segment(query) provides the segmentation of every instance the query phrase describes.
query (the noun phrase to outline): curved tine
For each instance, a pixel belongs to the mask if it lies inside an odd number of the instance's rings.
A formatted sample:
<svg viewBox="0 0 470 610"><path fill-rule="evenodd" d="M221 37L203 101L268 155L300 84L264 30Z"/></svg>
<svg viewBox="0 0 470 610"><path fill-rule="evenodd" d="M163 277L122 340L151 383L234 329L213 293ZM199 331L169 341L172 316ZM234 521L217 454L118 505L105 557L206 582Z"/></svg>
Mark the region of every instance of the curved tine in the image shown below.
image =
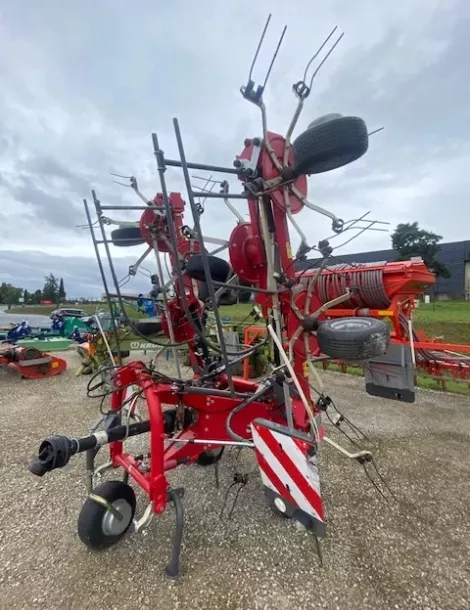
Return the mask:
<svg viewBox="0 0 470 610"><path fill-rule="evenodd" d="M137 268L137 272L148 278L150 278L152 274L146 269Z"/></svg>
<svg viewBox="0 0 470 610"><path fill-rule="evenodd" d="M336 233L326 238L325 237L326 241L330 241L334 239L345 232L352 229L358 222L363 221L364 218L370 214L370 211L365 212L360 218L351 220L344 223L343 231L339 234Z"/></svg>
<svg viewBox="0 0 470 610"><path fill-rule="evenodd" d="M314 72L310 81L310 83L309 87L311 88L313 84L313 81L315 77L328 58L344 36L344 31L338 38L326 55L320 63Z"/></svg>
<svg viewBox="0 0 470 610"><path fill-rule="evenodd" d="M129 176L121 175L116 173L110 172L110 175L124 179L132 180L133 176ZM129 186L131 185L127 185L125 186Z"/></svg>
<svg viewBox="0 0 470 610"><path fill-rule="evenodd" d="M121 288L130 281L130 277L131 276L127 275L118 282L118 288Z"/></svg>
<svg viewBox="0 0 470 610"><path fill-rule="evenodd" d="M281 45L286 31L288 26L284 26L284 28L279 39L278 44L274 53L264 81L263 88L263 90L266 86L270 75L274 64L276 59Z"/></svg>
<svg viewBox="0 0 470 610"><path fill-rule="evenodd" d="M369 137L385 129L384 128L383 126L379 128L374 130L373 131L368 133L368 137Z"/></svg>
<svg viewBox="0 0 470 610"><path fill-rule="evenodd" d="M336 25L328 36L309 61L305 69L303 77L303 81L305 82L307 78L307 74L310 67L312 63L323 49L335 32L337 30L338 26Z"/></svg>
<svg viewBox="0 0 470 610"><path fill-rule="evenodd" d="M219 180L213 180L212 178L212 174L210 178L202 177L193 175L192 178L195 179L201 180L207 183L212 182L217 184L221 184Z"/></svg>
<svg viewBox="0 0 470 610"><path fill-rule="evenodd" d="M258 57L260 49L264 40L265 35L271 19L272 15L270 13L269 15L266 22L255 53L252 63L250 67L248 79L249 81L252 80L252 73Z"/></svg>
<svg viewBox="0 0 470 610"><path fill-rule="evenodd" d="M334 250L336 250L348 244L358 237L363 233L372 227L374 221L371 221L369 226L365 227L358 231L358 233L354 235L349 239L335 247Z"/></svg>

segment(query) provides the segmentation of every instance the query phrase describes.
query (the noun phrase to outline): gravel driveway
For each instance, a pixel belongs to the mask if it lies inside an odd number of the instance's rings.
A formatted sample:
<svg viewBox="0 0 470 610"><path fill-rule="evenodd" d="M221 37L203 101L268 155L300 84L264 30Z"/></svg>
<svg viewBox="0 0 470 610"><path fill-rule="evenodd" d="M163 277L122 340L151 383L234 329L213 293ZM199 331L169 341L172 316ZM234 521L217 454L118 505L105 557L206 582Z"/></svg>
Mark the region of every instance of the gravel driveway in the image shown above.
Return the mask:
<svg viewBox="0 0 470 610"><path fill-rule="evenodd" d="M277 517L265 505L257 473L242 492L231 521L220 520L219 513L236 464L234 454L225 454L220 467L221 489L215 490L213 467L182 467L170 475L172 483L185 487L186 524L183 578L175 583L163 577L163 568L169 556L174 517L171 510L153 521L147 531L127 536L119 545L104 553L89 553L76 535L76 519L85 496L83 455L72 460L69 466L39 479L28 473L27 466L43 437L55 433L83 435L98 413L98 402L85 396L86 379L73 376L79 357L68 352L70 370L61 377L37 381L17 380L0 372L1 395L0 462L0 609L102 609L203 610L312 609L369 610L408 609L469 610L470 600L470 398L421 391L417 404L407 405L367 397L360 378L330 373L323 375L337 404L377 445L375 453L379 466L400 500L399 505L385 503L368 482L362 469L324 445L321 455L321 468L328 523L328 537L321 543L324 566L320 567L313 538L290 522ZM241 464L248 470L253 466L251 454L241 455ZM129 441L138 445L147 442L141 437ZM337 439L335 429L328 434Z"/></svg>

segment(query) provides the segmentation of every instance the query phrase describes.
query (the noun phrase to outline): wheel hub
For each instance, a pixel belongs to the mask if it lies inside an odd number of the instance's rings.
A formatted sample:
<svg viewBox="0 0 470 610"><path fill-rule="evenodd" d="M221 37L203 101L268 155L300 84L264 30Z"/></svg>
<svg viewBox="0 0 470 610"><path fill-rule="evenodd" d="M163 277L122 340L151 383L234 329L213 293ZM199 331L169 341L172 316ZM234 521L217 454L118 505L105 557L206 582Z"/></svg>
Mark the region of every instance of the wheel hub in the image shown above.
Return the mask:
<svg viewBox="0 0 470 610"><path fill-rule="evenodd" d="M113 508L122 516L121 521L108 510L104 514L102 522L102 527L103 533L107 536L118 536L124 532L128 526L132 518L132 508L126 500L122 499L118 499L112 503Z"/></svg>

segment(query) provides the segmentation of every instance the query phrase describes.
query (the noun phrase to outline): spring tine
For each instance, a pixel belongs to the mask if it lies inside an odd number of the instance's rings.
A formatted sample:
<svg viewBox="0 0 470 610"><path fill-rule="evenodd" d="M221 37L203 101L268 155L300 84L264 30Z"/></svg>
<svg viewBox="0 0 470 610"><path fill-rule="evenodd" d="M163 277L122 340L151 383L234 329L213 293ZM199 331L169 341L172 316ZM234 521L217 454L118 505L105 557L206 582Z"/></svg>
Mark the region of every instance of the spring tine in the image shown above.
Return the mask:
<svg viewBox="0 0 470 610"><path fill-rule="evenodd" d="M265 79L263 86L263 90L265 88L272 70L274 64L278 54L281 45L286 31L288 26L284 26L284 28L279 39L278 44L274 53L267 73Z"/></svg>
<svg viewBox="0 0 470 610"><path fill-rule="evenodd" d="M310 85L309 86L311 90L311 88L315 77L328 58L344 36L344 31L338 38L326 55L320 63L317 68L314 72L310 81Z"/></svg>
<svg viewBox="0 0 470 610"><path fill-rule="evenodd" d="M112 182L121 186L126 187L131 187L131 185L129 184L125 184L115 180L112 181Z"/></svg>
<svg viewBox="0 0 470 610"><path fill-rule="evenodd" d="M248 79L250 81L252 80L252 76L253 70L257 60L263 41L272 16L273 15L269 14L266 22L261 36L254 56L252 63L250 67Z"/></svg>
<svg viewBox="0 0 470 610"><path fill-rule="evenodd" d="M371 463L375 470L377 474L377 475L384 486L388 491L392 497L396 502L399 502L397 498L386 481L383 476L378 469L376 464L374 460L372 459Z"/></svg>
<svg viewBox="0 0 470 610"><path fill-rule="evenodd" d="M224 501L222 507L219 517L221 519L222 519L224 511L225 510L229 494L231 490L237 484L236 482L232 482L227 489L224 497Z"/></svg>
<svg viewBox="0 0 470 610"><path fill-rule="evenodd" d="M131 180L132 176L128 176L122 175L116 173L110 172L110 175L124 179Z"/></svg>
<svg viewBox="0 0 470 610"><path fill-rule="evenodd" d="M193 175L192 178L195 179L202 180L208 183L209 182L216 183L214 184L219 184L222 182L219 180L213 180L211 174L210 178L202 177Z"/></svg>
<svg viewBox="0 0 470 610"><path fill-rule="evenodd" d="M228 520L230 520L234 511L236 505L241 491L245 486L245 483L241 483L243 484L239 484L233 503L228 515Z"/></svg>
<svg viewBox="0 0 470 610"><path fill-rule="evenodd" d="M310 67L312 63L323 49L335 32L337 30L338 26L336 25L325 40L312 57L307 64L306 68L305 69L303 77L303 81L305 82L307 78L307 74Z"/></svg>
<svg viewBox="0 0 470 610"><path fill-rule="evenodd" d="M368 133L368 137L369 137L385 129L384 128L383 126L379 128Z"/></svg>
<svg viewBox="0 0 470 610"><path fill-rule="evenodd" d="M373 221L372 221L369 226L367 226L359 230L358 231L357 233L347 240L336 246L335 246L334 250L338 249L350 243L355 239L361 235L363 233L372 227Z"/></svg>
<svg viewBox="0 0 470 610"><path fill-rule="evenodd" d="M364 471L371 483L374 487L380 494L388 504L388 500L380 488L377 484L373 479L367 469L365 464L362 464L363 466Z"/></svg>

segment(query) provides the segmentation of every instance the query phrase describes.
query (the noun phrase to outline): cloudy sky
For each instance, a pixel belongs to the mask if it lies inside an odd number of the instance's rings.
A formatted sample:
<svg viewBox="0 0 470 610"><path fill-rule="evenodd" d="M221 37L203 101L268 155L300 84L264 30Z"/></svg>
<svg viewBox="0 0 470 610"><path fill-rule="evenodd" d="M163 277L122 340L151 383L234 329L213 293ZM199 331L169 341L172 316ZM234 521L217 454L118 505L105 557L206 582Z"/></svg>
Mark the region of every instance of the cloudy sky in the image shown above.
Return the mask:
<svg viewBox="0 0 470 610"><path fill-rule="evenodd" d="M335 24L346 36L319 74L296 131L298 135L315 117L331 112L363 116L370 130L383 126L385 130L372 137L367 155L351 166L309 179L309 198L347 220L371 210L371 217L390 222L392 228L399 222L414 221L450 240L468 239L470 222L470 110L467 59L470 55L470 4L464 0L331 0L327 2L258 0L216 1L84 0L80 2L4 0L0 1L0 279L33 290L42 286L45 273L63 276L69 296L100 294L101 284L89 232L76 227L85 222L82 200L95 187L103 204L138 203L128 190L113 184L110 171L137 176L143 192L150 197L159 190L149 134L156 130L167 157L177 158L172 118L179 117L188 159L230 166L247 136L261 135L258 110L242 99L238 89L245 82L254 49L268 13L274 13L255 79L260 80L284 23L289 26L265 96L269 128L284 134L295 106L292 84L300 79L309 57ZM207 235L228 237L234 221L218 200L207 201L203 224ZM300 220L312 244L330 233L328 221L305 209ZM344 248L343 253L386 248L390 242L389 234L369 232ZM118 252L119 275L142 253L142 247ZM171 169L167 175L170 190L183 190L180 172ZM130 291L139 291L148 286L144 277L127 285ZM116 212L116 219L130 216ZM244 203L235 203L245 213Z"/></svg>

